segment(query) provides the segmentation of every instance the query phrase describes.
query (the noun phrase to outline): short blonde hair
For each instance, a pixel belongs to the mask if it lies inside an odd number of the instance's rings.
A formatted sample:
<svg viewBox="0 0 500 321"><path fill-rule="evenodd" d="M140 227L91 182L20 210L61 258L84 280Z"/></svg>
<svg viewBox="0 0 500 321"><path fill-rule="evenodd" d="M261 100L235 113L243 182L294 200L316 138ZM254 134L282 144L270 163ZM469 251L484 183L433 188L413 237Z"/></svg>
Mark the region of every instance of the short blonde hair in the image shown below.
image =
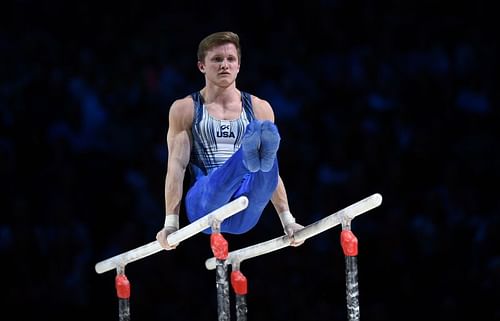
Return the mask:
<svg viewBox="0 0 500 321"><path fill-rule="evenodd" d="M241 49L238 34L230 31L224 31L220 32L216 32L209 35L204 38L199 44L197 53L197 57L198 61L203 62L205 58L208 51L214 47L228 43L234 44L237 50L238 60L241 61Z"/></svg>

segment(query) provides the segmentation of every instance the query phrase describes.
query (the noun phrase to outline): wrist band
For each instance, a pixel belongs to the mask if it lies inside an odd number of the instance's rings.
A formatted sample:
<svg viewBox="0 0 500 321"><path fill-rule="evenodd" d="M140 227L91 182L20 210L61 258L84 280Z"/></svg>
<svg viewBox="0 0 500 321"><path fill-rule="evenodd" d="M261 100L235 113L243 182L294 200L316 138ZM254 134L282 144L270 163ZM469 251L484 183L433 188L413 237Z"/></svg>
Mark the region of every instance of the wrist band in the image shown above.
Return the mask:
<svg viewBox="0 0 500 321"><path fill-rule="evenodd" d="M284 211L278 214L280 219L283 226L284 227L288 225L296 222L296 221L294 217L291 213L290 211Z"/></svg>
<svg viewBox="0 0 500 321"><path fill-rule="evenodd" d="M179 229L179 215L177 214L167 214L165 218L164 228L165 227L174 227L177 229Z"/></svg>

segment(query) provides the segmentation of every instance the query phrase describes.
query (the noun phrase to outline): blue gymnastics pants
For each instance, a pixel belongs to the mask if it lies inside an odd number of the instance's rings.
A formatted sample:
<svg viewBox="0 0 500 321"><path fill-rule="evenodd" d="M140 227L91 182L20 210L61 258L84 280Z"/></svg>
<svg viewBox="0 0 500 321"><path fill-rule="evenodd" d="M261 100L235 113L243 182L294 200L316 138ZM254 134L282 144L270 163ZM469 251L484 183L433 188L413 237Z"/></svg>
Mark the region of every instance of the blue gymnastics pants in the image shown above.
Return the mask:
<svg viewBox="0 0 500 321"><path fill-rule="evenodd" d="M270 200L272 195L276 188L278 181L278 164L275 158L273 168L268 172L251 172L243 165L243 153L240 147L221 167L212 171L206 176L201 176L190 188L187 193L185 201L187 215L190 223L208 214L214 210L243 195L247 197L249 201L248 207L244 210L224 220L221 225L221 232L232 234L241 234L247 232L256 225L259 220L264 209ZM211 227L202 232L206 234L211 234Z"/></svg>

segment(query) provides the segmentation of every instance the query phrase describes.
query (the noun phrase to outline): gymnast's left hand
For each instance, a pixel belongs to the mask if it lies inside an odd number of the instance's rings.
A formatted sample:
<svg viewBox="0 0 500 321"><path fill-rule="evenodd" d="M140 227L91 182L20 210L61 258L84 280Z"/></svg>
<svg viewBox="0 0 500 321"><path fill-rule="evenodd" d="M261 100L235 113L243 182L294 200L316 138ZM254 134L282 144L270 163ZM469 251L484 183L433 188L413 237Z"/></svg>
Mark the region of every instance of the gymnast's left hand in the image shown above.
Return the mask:
<svg viewBox="0 0 500 321"><path fill-rule="evenodd" d="M156 238L162 247L166 250L171 250L176 248L178 244L169 244L167 237L171 234L179 230L179 215L176 213L166 213L164 227L157 233Z"/></svg>
<svg viewBox="0 0 500 321"><path fill-rule="evenodd" d="M291 241L290 245L296 247L302 245L304 242L304 240L299 242L297 241L295 241L294 234L296 232L304 228L304 226L295 222L284 225L284 230L286 234L287 234Z"/></svg>
<svg viewBox="0 0 500 321"><path fill-rule="evenodd" d="M304 241L295 241L294 237L294 233L300 230L305 227L295 222L295 218L289 210L286 210L279 213L278 214L279 217L283 227L283 230L290 240L290 245L295 247L300 245L304 243Z"/></svg>
<svg viewBox="0 0 500 321"><path fill-rule="evenodd" d="M165 250L172 250L176 248L178 244L174 244L172 245L168 243L167 238L170 234L178 230L176 227L168 226L166 226L159 231L156 236L156 239Z"/></svg>

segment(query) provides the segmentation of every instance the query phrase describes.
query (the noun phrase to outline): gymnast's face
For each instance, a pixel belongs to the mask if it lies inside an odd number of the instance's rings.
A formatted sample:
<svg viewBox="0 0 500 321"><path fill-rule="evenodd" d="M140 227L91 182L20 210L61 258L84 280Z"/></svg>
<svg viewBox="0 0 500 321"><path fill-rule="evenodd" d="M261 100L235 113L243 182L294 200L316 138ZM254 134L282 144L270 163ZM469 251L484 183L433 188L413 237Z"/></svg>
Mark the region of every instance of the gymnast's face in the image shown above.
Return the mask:
<svg viewBox="0 0 500 321"><path fill-rule="evenodd" d="M240 67L237 50L234 44L230 43L227 43L222 45L216 46L207 51L204 61L198 61L198 68L203 74L204 72L207 83L212 83L221 87L227 87L233 84L237 77Z"/></svg>

